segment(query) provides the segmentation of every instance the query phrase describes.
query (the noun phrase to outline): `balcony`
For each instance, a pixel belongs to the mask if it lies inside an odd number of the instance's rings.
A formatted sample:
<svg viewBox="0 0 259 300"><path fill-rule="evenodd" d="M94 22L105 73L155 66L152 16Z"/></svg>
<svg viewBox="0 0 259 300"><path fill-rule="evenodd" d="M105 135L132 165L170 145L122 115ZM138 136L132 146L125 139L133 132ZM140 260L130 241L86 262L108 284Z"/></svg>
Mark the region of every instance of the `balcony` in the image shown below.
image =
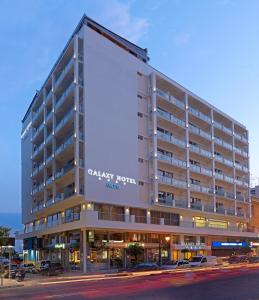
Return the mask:
<svg viewBox="0 0 259 300"><path fill-rule="evenodd" d="M52 90L50 89L46 95L45 100L46 105L51 98L52 100Z"/></svg>
<svg viewBox="0 0 259 300"><path fill-rule="evenodd" d="M205 138L209 140L211 140L211 134L208 133L202 130L201 129L190 124L189 123L189 128L190 132Z"/></svg>
<svg viewBox="0 0 259 300"><path fill-rule="evenodd" d="M215 194L218 196L226 198L233 200L235 200L235 196L234 192L226 192L225 190L221 189L217 190L215 190Z"/></svg>
<svg viewBox="0 0 259 300"><path fill-rule="evenodd" d="M98 211L98 218L99 220L116 221L125 222L125 214L121 214L111 213L106 212Z"/></svg>
<svg viewBox="0 0 259 300"><path fill-rule="evenodd" d="M74 82L72 81L68 87L62 94L57 100L56 98L55 110L59 110L57 109L64 103L66 99L73 90L74 88Z"/></svg>
<svg viewBox="0 0 259 300"><path fill-rule="evenodd" d="M188 208L188 203L187 199L172 199L172 197L168 197L164 198L158 198L158 200L157 204L162 205L173 207L182 208Z"/></svg>
<svg viewBox="0 0 259 300"><path fill-rule="evenodd" d="M235 132L234 133L234 137L239 140L245 143L248 143L248 141L247 137L244 136Z"/></svg>
<svg viewBox="0 0 259 300"><path fill-rule="evenodd" d="M187 186L187 185L186 181L181 180L172 178L167 176L164 176L160 175L159 177L159 181L161 184L165 184L173 186L182 188L186 188Z"/></svg>
<svg viewBox="0 0 259 300"><path fill-rule="evenodd" d="M208 151L203 149L199 146L191 144L189 144L189 147L190 151L191 151L206 157L209 158L213 157L212 156L212 153Z"/></svg>
<svg viewBox="0 0 259 300"><path fill-rule="evenodd" d="M220 162L228 166L233 167L233 161L231 161L227 159L222 156L218 155L215 154L215 160Z"/></svg>
<svg viewBox="0 0 259 300"><path fill-rule="evenodd" d="M176 98L168 93L167 93L160 89L156 89L157 95L164 99L165 100L175 105L181 109L185 110L185 104L181 101Z"/></svg>
<svg viewBox="0 0 259 300"><path fill-rule="evenodd" d="M186 161L183 161L170 156L159 153L158 154L158 160L169 163L169 164L183 168L186 168Z"/></svg>
<svg viewBox="0 0 259 300"><path fill-rule="evenodd" d="M59 179L60 178L71 170L74 166L74 161L69 161L71 162L66 163L63 168L59 169L55 174L55 180Z"/></svg>
<svg viewBox="0 0 259 300"><path fill-rule="evenodd" d="M203 211L204 209L204 207L201 202L194 202L190 204L190 208L194 210Z"/></svg>
<svg viewBox="0 0 259 300"><path fill-rule="evenodd" d="M42 142L39 146L35 147L32 155L33 158L39 154L42 150L44 147L44 142Z"/></svg>
<svg viewBox="0 0 259 300"><path fill-rule="evenodd" d="M46 137L45 145L46 143L46 145L52 140L52 136L53 137L51 133Z"/></svg>
<svg viewBox="0 0 259 300"><path fill-rule="evenodd" d="M47 186L51 184L52 184L53 180L52 174L51 176L46 179L46 181L45 185Z"/></svg>
<svg viewBox="0 0 259 300"><path fill-rule="evenodd" d="M53 115L53 112L51 111L49 111L46 116L45 119L45 123L48 123L49 121L49 119L50 121Z"/></svg>
<svg viewBox="0 0 259 300"><path fill-rule="evenodd" d="M32 195L34 195L39 192L41 192L44 188L44 182L42 182L42 183L32 189Z"/></svg>
<svg viewBox="0 0 259 300"><path fill-rule="evenodd" d="M55 132L56 133L65 125L67 124L70 119L71 119L74 114L74 110L72 110L74 109L70 110L58 124L56 125Z"/></svg>
<svg viewBox="0 0 259 300"><path fill-rule="evenodd" d="M184 121L180 119L179 119L171 114L162 110L158 108L157 110L158 116L159 117L160 117L181 127L185 128L185 121Z"/></svg>
<svg viewBox="0 0 259 300"><path fill-rule="evenodd" d="M216 121L214 121L213 124L213 126L230 135L232 135L232 130L226 127L222 124Z"/></svg>
<svg viewBox="0 0 259 300"><path fill-rule="evenodd" d="M43 102L35 112L33 112L32 117L32 121L34 122L43 111L44 106Z"/></svg>
<svg viewBox="0 0 259 300"><path fill-rule="evenodd" d="M34 139L41 131L42 130L44 129L44 123L40 123L42 124L38 127L36 128L34 128L32 135L32 139Z"/></svg>
<svg viewBox="0 0 259 300"><path fill-rule="evenodd" d="M45 163L43 161L39 166L35 167L32 173L32 176L34 176L40 172L44 167Z"/></svg>
<svg viewBox="0 0 259 300"><path fill-rule="evenodd" d="M235 147L234 146L234 151L240 155L247 158L248 156L248 152L239 148Z"/></svg>
<svg viewBox="0 0 259 300"><path fill-rule="evenodd" d="M232 145L228 143L217 137L214 137L214 142L219 145L231 151L233 150Z"/></svg>
<svg viewBox="0 0 259 300"><path fill-rule="evenodd" d="M190 185L190 189L193 191L204 193L211 194L213 194L213 187L205 186L197 184L191 183Z"/></svg>
<svg viewBox="0 0 259 300"><path fill-rule="evenodd" d="M194 172L202 174L208 176L212 176L212 171L213 170L209 169L203 167L197 166L199 165L190 164L190 170Z"/></svg>
<svg viewBox="0 0 259 300"><path fill-rule="evenodd" d="M215 173L215 178L219 180L227 182L233 184L234 182L234 178L226 175L222 173Z"/></svg>
<svg viewBox="0 0 259 300"><path fill-rule="evenodd" d="M53 156L51 154L50 156L46 158L45 163L46 165L53 160Z"/></svg>
<svg viewBox="0 0 259 300"><path fill-rule="evenodd" d="M248 168L245 166L238 163L235 163L235 168L242 171L247 173L248 172Z"/></svg>
<svg viewBox="0 0 259 300"><path fill-rule="evenodd" d="M174 136L158 131L157 134L158 138L162 140L178 146L182 148L186 148L185 147L186 144L184 140L180 140L180 139L174 137Z"/></svg>
<svg viewBox="0 0 259 300"><path fill-rule="evenodd" d="M65 143L63 143L58 147L56 148L55 153L56 156L60 153L64 151L69 145L73 144L74 138L74 136L72 135L63 142Z"/></svg>
<svg viewBox="0 0 259 300"><path fill-rule="evenodd" d="M240 186L248 188L247 187L249 186L248 183L242 180L239 180L237 179L236 178L235 183Z"/></svg>
<svg viewBox="0 0 259 300"><path fill-rule="evenodd" d="M74 61L73 57L71 58L70 58L66 65L57 78L56 78L54 86L55 86L55 88L56 90L58 86L64 78L70 69L72 65L73 67Z"/></svg>
<svg viewBox="0 0 259 300"><path fill-rule="evenodd" d="M211 123L211 118L208 116L204 114L198 110L190 106L189 107L189 112L193 115L204 121L208 123Z"/></svg>
<svg viewBox="0 0 259 300"><path fill-rule="evenodd" d="M236 198L239 202L240 201L244 202L245 200L245 199L244 195L240 194L236 194Z"/></svg>

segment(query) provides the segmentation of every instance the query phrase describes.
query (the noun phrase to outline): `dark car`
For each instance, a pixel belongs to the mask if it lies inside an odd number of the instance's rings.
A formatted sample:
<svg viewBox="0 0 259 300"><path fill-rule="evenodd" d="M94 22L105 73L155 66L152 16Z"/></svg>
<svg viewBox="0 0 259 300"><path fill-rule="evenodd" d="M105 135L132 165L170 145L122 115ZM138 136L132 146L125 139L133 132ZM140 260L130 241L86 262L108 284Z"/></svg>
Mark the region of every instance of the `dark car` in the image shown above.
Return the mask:
<svg viewBox="0 0 259 300"><path fill-rule="evenodd" d="M259 257L255 256L251 256L253 257L249 257L249 263L259 263Z"/></svg>
<svg viewBox="0 0 259 300"><path fill-rule="evenodd" d="M144 263L140 263L135 266L132 270L133 271L147 271L158 270L161 268L155 263L151 262L148 262Z"/></svg>
<svg viewBox="0 0 259 300"><path fill-rule="evenodd" d="M64 272L64 269L60 263L50 263L46 268L42 269L40 273L43 275L51 276L54 275L58 275Z"/></svg>
<svg viewBox="0 0 259 300"><path fill-rule="evenodd" d="M234 255L230 257L229 260L229 264L234 264L243 263L247 263L248 261L248 257L246 255L242 255L236 256L238 255Z"/></svg>

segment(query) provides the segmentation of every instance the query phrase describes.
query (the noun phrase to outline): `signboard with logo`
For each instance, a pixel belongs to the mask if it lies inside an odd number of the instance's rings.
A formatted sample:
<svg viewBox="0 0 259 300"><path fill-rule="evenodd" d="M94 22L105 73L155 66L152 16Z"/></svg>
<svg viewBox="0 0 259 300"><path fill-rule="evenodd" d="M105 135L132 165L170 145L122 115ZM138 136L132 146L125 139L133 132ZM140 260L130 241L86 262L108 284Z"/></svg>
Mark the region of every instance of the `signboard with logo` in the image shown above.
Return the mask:
<svg viewBox="0 0 259 300"><path fill-rule="evenodd" d="M249 245L247 242L227 242L213 241L211 245L212 248L215 249L217 248L222 249L234 249L238 248L238 249L242 248L246 248L250 246Z"/></svg>

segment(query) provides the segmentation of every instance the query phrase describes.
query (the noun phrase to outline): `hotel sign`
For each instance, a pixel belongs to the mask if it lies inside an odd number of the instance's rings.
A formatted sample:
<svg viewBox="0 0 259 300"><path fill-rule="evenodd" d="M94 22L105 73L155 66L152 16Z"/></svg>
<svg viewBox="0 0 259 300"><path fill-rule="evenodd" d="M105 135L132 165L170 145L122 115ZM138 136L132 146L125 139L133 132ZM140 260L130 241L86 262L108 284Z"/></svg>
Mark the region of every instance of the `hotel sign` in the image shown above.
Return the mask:
<svg viewBox="0 0 259 300"><path fill-rule="evenodd" d="M106 180L105 187L116 190L120 190L121 188L121 184L125 185L128 184L136 185L136 179L109 172L101 170L92 169L88 169L87 171L88 175L98 178L98 180Z"/></svg>

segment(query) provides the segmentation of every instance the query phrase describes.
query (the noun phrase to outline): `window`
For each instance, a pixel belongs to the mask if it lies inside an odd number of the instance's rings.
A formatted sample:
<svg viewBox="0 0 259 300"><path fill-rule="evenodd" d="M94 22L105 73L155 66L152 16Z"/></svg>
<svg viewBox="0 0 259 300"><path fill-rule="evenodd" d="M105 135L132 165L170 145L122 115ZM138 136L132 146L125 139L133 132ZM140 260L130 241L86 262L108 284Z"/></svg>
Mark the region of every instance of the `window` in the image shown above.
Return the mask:
<svg viewBox="0 0 259 300"><path fill-rule="evenodd" d="M144 186L144 182L142 181L140 181L138 182L139 186Z"/></svg>
<svg viewBox="0 0 259 300"><path fill-rule="evenodd" d="M138 117L143 118L143 114L139 112L138 111L138 115L137 113Z"/></svg>
<svg viewBox="0 0 259 300"><path fill-rule="evenodd" d="M140 158L138 158L138 162L143 163L144 161L144 159Z"/></svg>
<svg viewBox="0 0 259 300"><path fill-rule="evenodd" d="M215 173L219 174L223 174L222 170L215 168Z"/></svg>
<svg viewBox="0 0 259 300"><path fill-rule="evenodd" d="M139 94L136 96L141 99L143 99L143 97Z"/></svg>
<svg viewBox="0 0 259 300"><path fill-rule="evenodd" d="M200 163L197 161L191 159L189 160L190 164L197 166L200 166Z"/></svg>
<svg viewBox="0 0 259 300"><path fill-rule="evenodd" d="M137 73L139 76L143 76L143 75L141 72L137 72Z"/></svg>
<svg viewBox="0 0 259 300"><path fill-rule="evenodd" d="M138 139L141 140L143 140L143 136L139 135L138 134Z"/></svg>
<svg viewBox="0 0 259 300"><path fill-rule="evenodd" d="M70 208L65 211L65 222L67 223L81 219L80 218L80 213L81 209L80 205L78 206L76 206L72 208Z"/></svg>
<svg viewBox="0 0 259 300"><path fill-rule="evenodd" d="M191 184L200 185L201 181L200 183L200 180L195 180L197 179L190 178Z"/></svg>

